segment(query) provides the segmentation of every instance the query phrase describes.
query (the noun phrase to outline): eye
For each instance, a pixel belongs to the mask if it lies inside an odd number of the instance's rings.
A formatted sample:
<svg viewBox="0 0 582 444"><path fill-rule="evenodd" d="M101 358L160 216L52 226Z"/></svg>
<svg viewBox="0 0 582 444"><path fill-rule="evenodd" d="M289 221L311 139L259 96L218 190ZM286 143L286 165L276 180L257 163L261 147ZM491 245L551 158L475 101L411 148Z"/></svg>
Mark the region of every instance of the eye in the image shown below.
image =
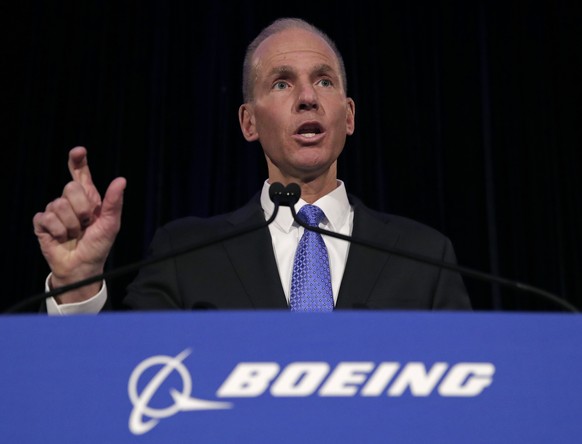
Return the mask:
<svg viewBox="0 0 582 444"><path fill-rule="evenodd" d="M323 79L319 80L318 84L324 87L328 88L333 86L333 82L329 79Z"/></svg>
<svg viewBox="0 0 582 444"><path fill-rule="evenodd" d="M273 89L278 90L283 90L287 88L288 86L287 82L283 81L278 81L274 83L273 88Z"/></svg>

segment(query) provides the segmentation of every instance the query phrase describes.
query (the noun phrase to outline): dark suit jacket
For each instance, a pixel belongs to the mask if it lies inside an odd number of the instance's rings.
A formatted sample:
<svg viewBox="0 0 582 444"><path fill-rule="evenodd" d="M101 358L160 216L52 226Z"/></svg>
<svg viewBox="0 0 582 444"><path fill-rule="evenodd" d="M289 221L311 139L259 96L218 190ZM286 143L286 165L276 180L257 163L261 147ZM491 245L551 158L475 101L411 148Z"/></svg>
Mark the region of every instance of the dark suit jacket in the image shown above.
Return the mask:
<svg viewBox="0 0 582 444"><path fill-rule="evenodd" d="M134 281L129 287L124 303L130 308L139 310L216 308L221 309L288 309L278 271L268 228L262 229L202 248L175 258L142 268ZM470 309L470 302L460 274L352 243L335 309L369 308L374 309ZM433 229L412 220L371 210L351 195L349 200L354 207L353 236L386 246L448 262L457 261L450 240ZM256 225L265 221L258 194L247 205L229 214L208 218L184 218L171 222L157 231L150 247L150 254L163 254L185 245L196 244L246 226ZM280 211L289 211L283 206Z"/></svg>

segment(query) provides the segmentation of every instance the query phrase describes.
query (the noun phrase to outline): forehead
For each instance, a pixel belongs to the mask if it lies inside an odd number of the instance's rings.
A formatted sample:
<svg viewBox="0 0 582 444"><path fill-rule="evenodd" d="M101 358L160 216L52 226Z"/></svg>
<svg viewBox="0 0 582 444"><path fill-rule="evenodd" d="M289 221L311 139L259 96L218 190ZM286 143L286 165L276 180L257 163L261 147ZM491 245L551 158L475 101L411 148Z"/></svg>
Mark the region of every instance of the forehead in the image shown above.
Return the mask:
<svg viewBox="0 0 582 444"><path fill-rule="evenodd" d="M279 65L292 65L303 62L309 64L326 64L339 71L338 61L333 50L325 40L317 34L307 30L301 29L289 29L270 36L261 43L257 48L253 57L253 65L258 75L260 71L264 71Z"/></svg>

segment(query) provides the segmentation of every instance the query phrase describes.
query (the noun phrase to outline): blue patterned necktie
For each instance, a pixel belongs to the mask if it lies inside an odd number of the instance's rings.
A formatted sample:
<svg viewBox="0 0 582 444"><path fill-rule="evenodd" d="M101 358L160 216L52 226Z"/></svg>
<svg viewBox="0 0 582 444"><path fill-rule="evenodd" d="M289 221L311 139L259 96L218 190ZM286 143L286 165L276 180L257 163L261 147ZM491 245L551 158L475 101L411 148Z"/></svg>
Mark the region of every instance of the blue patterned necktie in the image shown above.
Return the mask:
<svg viewBox="0 0 582 444"><path fill-rule="evenodd" d="M328 255L327 250L321 234L305 229L304 233L299 243L295 256L291 286L290 305L291 311L306 312L313 312L332 311L334 306ZM304 205L297 215L301 220L310 226L318 227L319 222L326 216L319 207L312 205Z"/></svg>

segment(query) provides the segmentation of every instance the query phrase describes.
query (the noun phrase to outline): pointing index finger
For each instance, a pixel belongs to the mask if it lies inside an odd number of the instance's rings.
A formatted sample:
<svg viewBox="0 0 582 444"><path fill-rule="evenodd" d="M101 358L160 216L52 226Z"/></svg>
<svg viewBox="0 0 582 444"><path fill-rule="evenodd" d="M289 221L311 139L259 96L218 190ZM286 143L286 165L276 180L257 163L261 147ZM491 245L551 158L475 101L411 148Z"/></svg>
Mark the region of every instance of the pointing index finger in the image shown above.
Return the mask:
<svg viewBox="0 0 582 444"><path fill-rule="evenodd" d="M74 147L69 153L68 167L73 180L80 183L84 187L93 186L92 179L87 159L87 150L83 147Z"/></svg>

